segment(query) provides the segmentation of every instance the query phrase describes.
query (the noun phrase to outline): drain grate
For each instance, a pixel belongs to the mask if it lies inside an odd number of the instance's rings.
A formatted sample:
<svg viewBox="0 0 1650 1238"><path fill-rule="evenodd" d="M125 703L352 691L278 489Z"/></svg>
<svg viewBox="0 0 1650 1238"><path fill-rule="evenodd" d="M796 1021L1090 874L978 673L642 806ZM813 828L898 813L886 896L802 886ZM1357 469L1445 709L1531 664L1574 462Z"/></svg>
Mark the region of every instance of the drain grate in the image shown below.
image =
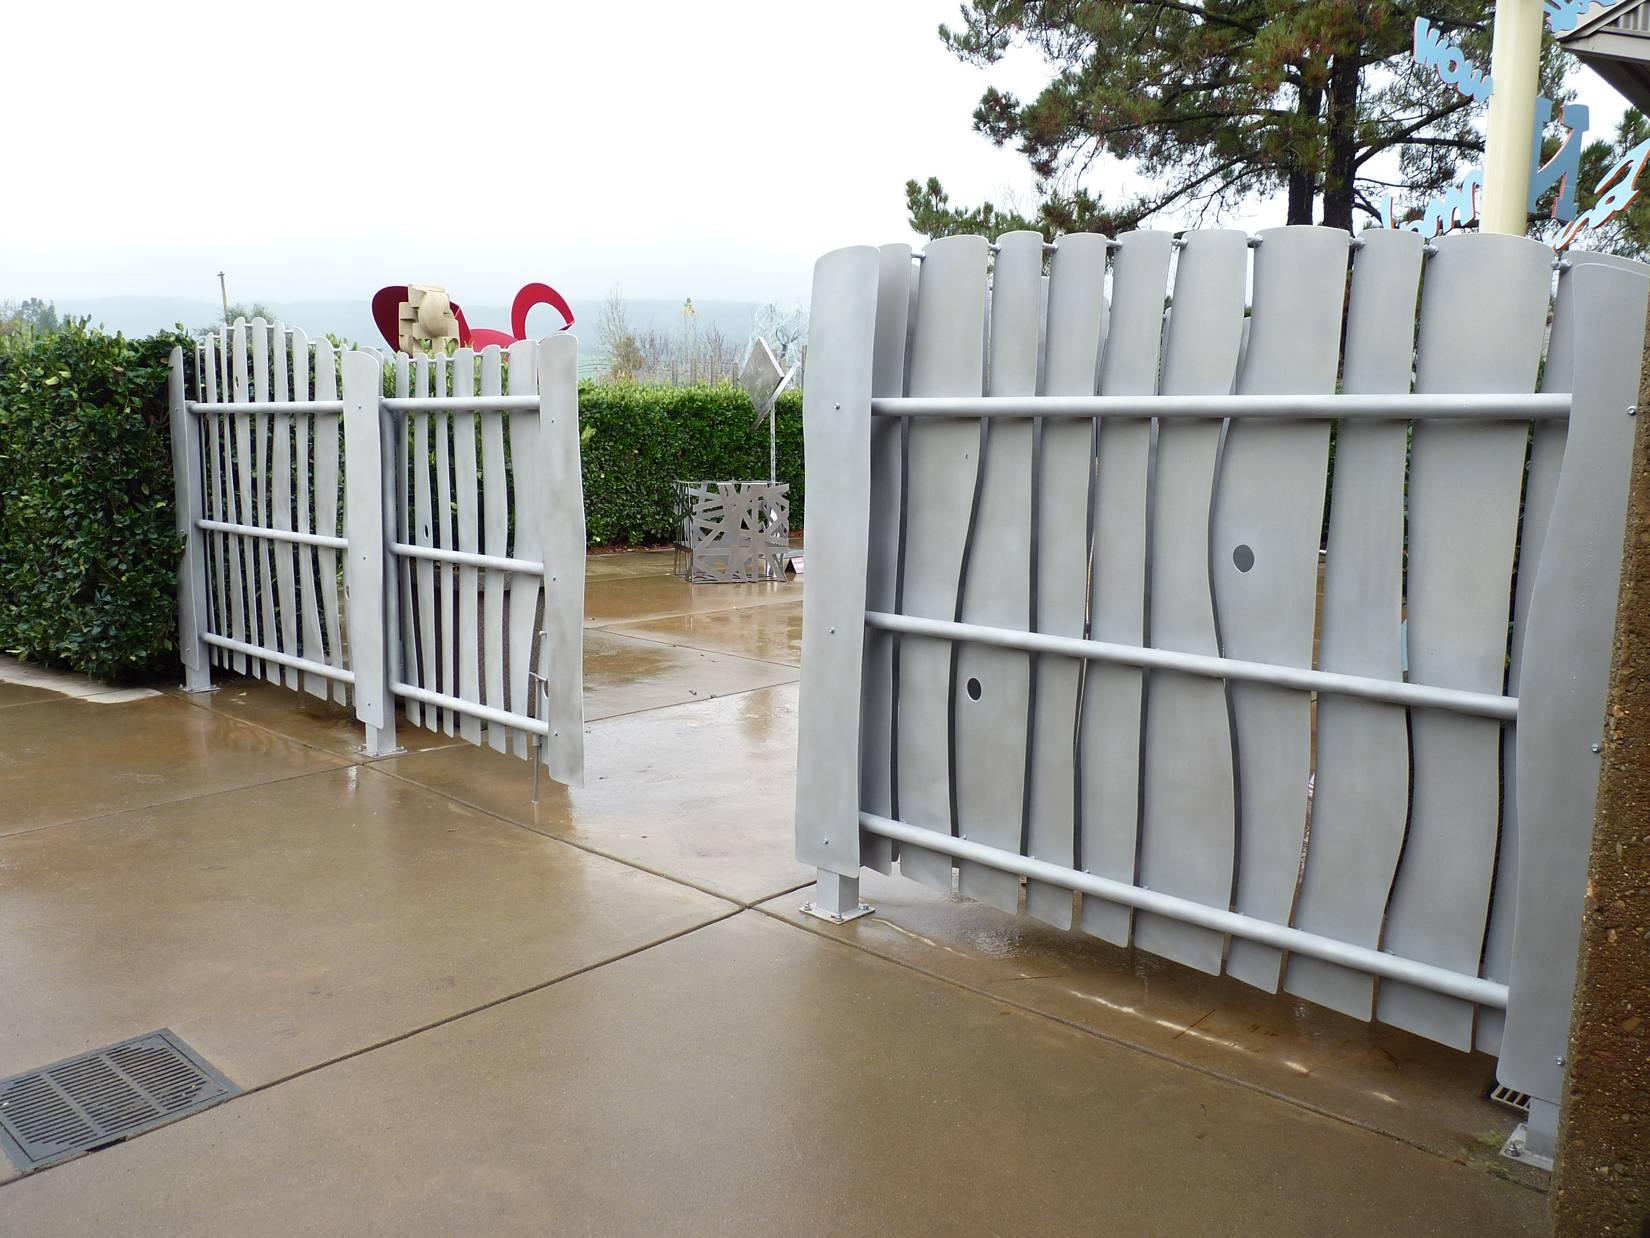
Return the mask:
<svg viewBox="0 0 1650 1238"><path fill-rule="evenodd" d="M1528 1094L1513 1090L1503 1085L1496 1084L1489 1093L1488 1099L1504 1107L1527 1116L1530 1108L1530 1098Z"/></svg>
<svg viewBox="0 0 1650 1238"><path fill-rule="evenodd" d="M0 1081L0 1144L21 1171L30 1172L114 1143L208 1107L237 1094L241 1090L169 1030L163 1029Z"/></svg>

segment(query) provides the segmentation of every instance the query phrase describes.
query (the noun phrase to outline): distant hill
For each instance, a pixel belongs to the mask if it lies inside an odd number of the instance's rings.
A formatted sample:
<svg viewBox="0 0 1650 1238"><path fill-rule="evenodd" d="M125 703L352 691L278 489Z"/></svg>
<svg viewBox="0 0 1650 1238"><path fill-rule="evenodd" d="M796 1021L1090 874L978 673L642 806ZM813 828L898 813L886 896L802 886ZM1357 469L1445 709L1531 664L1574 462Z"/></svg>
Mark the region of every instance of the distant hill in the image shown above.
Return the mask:
<svg viewBox="0 0 1650 1238"><path fill-rule="evenodd" d="M220 302L166 297L120 296L57 300L59 315L85 316L108 331L134 336L146 335L181 324L192 330L217 324L222 315ZM331 333L362 345L382 344L371 316L369 298L356 301L268 302L270 309L288 326L300 328L313 338ZM700 331L716 325L727 338L742 343L750 338L759 302L694 301ZM630 325L639 332L680 330L682 323L680 300L636 299L625 302ZM604 359L596 347L596 330L604 303L600 299L569 298L576 318L573 333L581 339L581 371L598 368ZM464 303L465 316L472 326L509 330L509 306ZM529 315L529 333L547 332L559 325L557 314L542 306Z"/></svg>

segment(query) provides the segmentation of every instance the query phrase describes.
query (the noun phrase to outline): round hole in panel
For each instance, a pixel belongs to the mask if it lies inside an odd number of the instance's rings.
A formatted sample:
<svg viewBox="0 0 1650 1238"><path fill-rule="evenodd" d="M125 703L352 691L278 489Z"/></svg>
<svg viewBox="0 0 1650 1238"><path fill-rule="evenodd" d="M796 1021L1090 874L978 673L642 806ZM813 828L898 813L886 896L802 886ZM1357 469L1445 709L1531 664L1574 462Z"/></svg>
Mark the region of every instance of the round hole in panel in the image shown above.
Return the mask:
<svg viewBox="0 0 1650 1238"><path fill-rule="evenodd" d="M1255 558L1252 548L1246 544L1240 544L1234 549L1232 557L1234 564L1240 572L1247 573L1254 566Z"/></svg>
<svg viewBox="0 0 1650 1238"><path fill-rule="evenodd" d="M971 678L967 681L966 690L970 699L976 701L980 700L982 693L982 687L980 681L976 678Z"/></svg>

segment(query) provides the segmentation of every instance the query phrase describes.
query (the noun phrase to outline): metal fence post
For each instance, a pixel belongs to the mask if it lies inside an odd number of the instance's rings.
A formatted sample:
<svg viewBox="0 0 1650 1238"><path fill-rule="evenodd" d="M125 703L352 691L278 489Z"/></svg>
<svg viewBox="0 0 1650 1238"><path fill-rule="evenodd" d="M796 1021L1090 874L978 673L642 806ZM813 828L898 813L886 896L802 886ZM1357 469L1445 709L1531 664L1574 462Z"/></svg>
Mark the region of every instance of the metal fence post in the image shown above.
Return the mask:
<svg viewBox="0 0 1650 1238"><path fill-rule="evenodd" d="M880 255L873 247L857 247L828 253L816 266L813 287L810 370L804 396L806 470L814 519L807 540L808 587L804 593L803 675L800 696L796 823L798 860L818 869L818 887L806 911L837 923L869 911L858 898L860 859L860 707L865 628L870 489L870 408Z"/></svg>
<svg viewBox="0 0 1650 1238"><path fill-rule="evenodd" d="M168 393L172 452L176 495L176 530L183 543L178 566L178 613L179 655L184 667L184 690L188 692L213 692L209 651L200 634L209 627L206 576L206 538L196 524L203 514L202 503L203 487L200 422L187 409L184 365L181 346L171 351Z"/></svg>
<svg viewBox="0 0 1650 1238"><path fill-rule="evenodd" d="M1546 1160L1554 1153L1564 1075L1602 746L1632 460L1637 372L1623 361L1644 345L1647 293L1643 276L1591 263L1571 270L1576 304L1573 403L1560 474L1531 597L1520 672L1516 783L1520 828L1507 1014L1497 1073L1501 1084L1531 1096L1530 1119L1517 1151L1524 1160Z"/></svg>
<svg viewBox="0 0 1650 1238"><path fill-rule="evenodd" d="M544 562L543 631L547 639L537 647L532 668L544 682L546 718L551 727L543 755L552 777L570 786L584 785L582 633L586 536L579 439L578 376L578 341L571 335L555 334L537 345L539 396L535 472L538 479L537 495L518 496L518 525L524 516L538 524L535 542Z"/></svg>
<svg viewBox="0 0 1650 1238"><path fill-rule="evenodd" d="M365 753L373 757L397 752L392 673L397 664L398 623L393 595L393 575L386 575L387 546L394 524L386 526L386 513L394 492L386 494L386 480L393 486L393 473L386 463L381 418L382 378L379 357L369 352L349 351L343 357L343 417L345 440L346 609L356 717L366 726Z"/></svg>
<svg viewBox="0 0 1650 1238"><path fill-rule="evenodd" d="M1650 381L1644 381L1635 408L1624 559L1617 602L1611 681L1601 741L1601 769L1588 870L1577 979L1550 1201L1557 1238L1642 1231L1650 1214L1650 1128L1642 1105L1650 1070L1645 1049L1650 1009L1650 963L1642 928L1650 919L1650 837L1644 833L1644 805L1650 801L1650 423Z"/></svg>

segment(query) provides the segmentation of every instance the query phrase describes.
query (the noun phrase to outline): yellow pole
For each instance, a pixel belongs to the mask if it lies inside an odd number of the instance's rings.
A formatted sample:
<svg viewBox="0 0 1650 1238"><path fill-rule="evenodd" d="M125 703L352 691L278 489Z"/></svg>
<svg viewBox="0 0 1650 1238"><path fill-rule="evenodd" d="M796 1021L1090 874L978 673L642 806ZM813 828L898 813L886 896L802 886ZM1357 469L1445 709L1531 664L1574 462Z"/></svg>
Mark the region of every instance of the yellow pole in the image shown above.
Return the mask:
<svg viewBox="0 0 1650 1238"><path fill-rule="evenodd" d="M1489 105L1481 226L1483 232L1523 235L1527 229L1527 200L1531 173L1532 135L1538 91L1544 15L1541 0L1496 0L1491 63L1493 87Z"/></svg>

